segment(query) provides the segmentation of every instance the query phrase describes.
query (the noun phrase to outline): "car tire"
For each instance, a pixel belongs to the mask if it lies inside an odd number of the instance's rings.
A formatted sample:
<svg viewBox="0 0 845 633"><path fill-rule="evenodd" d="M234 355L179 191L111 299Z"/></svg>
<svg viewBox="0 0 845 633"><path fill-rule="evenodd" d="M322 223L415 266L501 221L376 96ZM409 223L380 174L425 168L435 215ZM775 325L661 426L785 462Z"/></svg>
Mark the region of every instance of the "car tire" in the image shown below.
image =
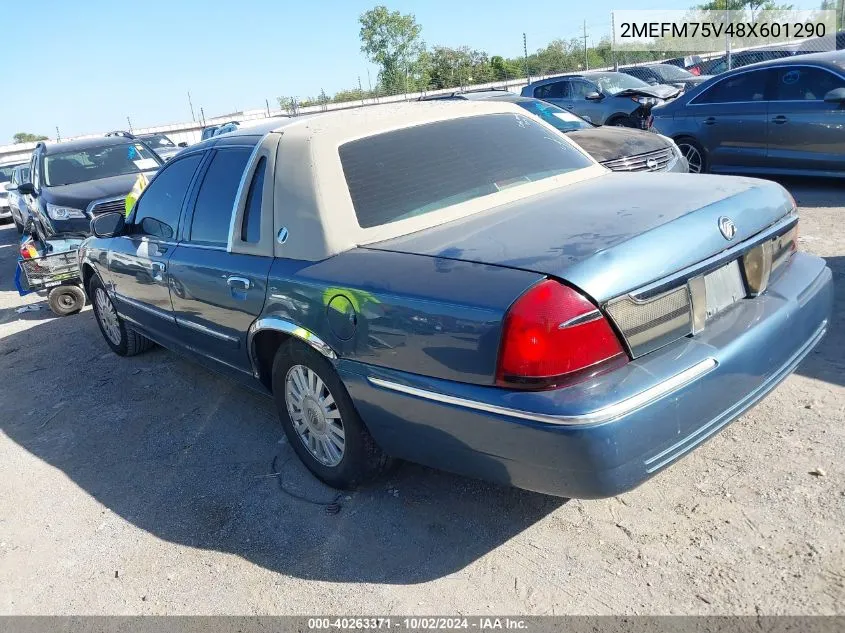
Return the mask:
<svg viewBox="0 0 845 633"><path fill-rule="evenodd" d="M676 143L689 164L689 173L707 173L709 169L709 165L706 152L699 142L694 139L689 137L680 137L675 139Z"/></svg>
<svg viewBox="0 0 845 633"><path fill-rule="evenodd" d="M91 300L95 317L101 332L107 344L116 354L127 357L136 355L150 349L154 344L151 340L128 327L124 320L118 315L99 277L95 273L89 282L88 293Z"/></svg>
<svg viewBox="0 0 845 633"><path fill-rule="evenodd" d="M605 121L604 126L615 127L630 127L626 122L626 117L620 116L615 116Z"/></svg>
<svg viewBox="0 0 845 633"><path fill-rule="evenodd" d="M388 467L390 459L377 445L356 410L350 396L331 363L317 352L296 340L290 340L280 346L273 363L272 384L274 397L282 425L289 442L299 458L316 477L328 485L340 489L352 489L364 482L373 479Z"/></svg>
<svg viewBox="0 0 845 633"><path fill-rule="evenodd" d="M84 290L80 287L76 285L60 285L50 290L48 297L48 305L52 312L58 316L67 316L78 313L84 307L86 300L86 296Z"/></svg>

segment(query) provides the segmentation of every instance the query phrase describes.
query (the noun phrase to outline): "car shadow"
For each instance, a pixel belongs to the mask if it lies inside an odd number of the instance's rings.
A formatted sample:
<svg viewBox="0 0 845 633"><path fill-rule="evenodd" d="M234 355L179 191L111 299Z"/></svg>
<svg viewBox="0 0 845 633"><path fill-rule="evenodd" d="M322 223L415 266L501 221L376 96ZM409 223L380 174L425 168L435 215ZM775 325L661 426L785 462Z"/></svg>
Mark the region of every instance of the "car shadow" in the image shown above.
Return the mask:
<svg viewBox="0 0 845 633"><path fill-rule="evenodd" d="M796 370L798 374L822 380L836 385L845 386L845 256L824 258L833 273L834 301L831 321L826 335L814 350L802 362Z"/></svg>
<svg viewBox="0 0 845 633"><path fill-rule="evenodd" d="M538 522L566 502L562 499L489 484L404 463L375 483L351 493L340 493L319 483L302 466L284 436L272 401L160 348L127 360L116 356L106 347L90 310L68 318L46 318L0 339L0 373L11 378L0 393L1 430L8 438L58 470L111 511L141 529L172 543L232 553L272 571L295 577L328 581L398 584L426 582L458 571Z"/></svg>
<svg viewBox="0 0 845 633"><path fill-rule="evenodd" d="M845 195L845 181L839 179L823 178L775 177L768 176L768 179L773 180L783 186L793 195L799 208L814 208L837 207L842 206Z"/></svg>

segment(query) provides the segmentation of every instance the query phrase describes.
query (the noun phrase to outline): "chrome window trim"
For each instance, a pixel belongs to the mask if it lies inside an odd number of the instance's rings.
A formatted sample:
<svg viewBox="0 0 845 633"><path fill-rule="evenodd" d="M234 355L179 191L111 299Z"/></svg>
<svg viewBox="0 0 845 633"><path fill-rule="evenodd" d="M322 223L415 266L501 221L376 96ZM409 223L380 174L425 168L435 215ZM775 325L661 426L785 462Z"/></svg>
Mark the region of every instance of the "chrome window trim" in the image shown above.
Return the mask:
<svg viewBox="0 0 845 633"><path fill-rule="evenodd" d="M227 248L224 246L214 245L201 243L185 242L180 242L176 245L180 247L199 249L212 250L226 252Z"/></svg>
<svg viewBox="0 0 845 633"><path fill-rule="evenodd" d="M244 187L247 186L251 185L252 179L250 179L249 185L246 184L247 174L253 174L253 166L256 161L256 157L264 142L272 132L268 132L262 136L258 142L254 147L248 159L240 180L236 193L231 213L228 238L225 250L232 253L235 241L234 237L235 223L238 213L239 203L244 192ZM238 242L244 241L238 238Z"/></svg>
<svg viewBox="0 0 845 633"><path fill-rule="evenodd" d="M841 75L837 72L827 67L811 64L777 64L761 68L751 68L739 71L721 79L700 93L694 96L685 106L693 106L726 105L734 104L787 103L804 103L808 102L813 103L824 100L789 100L763 99L755 101L740 101L701 103L695 101L724 81L749 72L770 70L782 67L794 68L799 67L812 68L826 71L845 82L845 76Z"/></svg>
<svg viewBox="0 0 845 633"><path fill-rule="evenodd" d="M231 336L195 322L177 317L176 320L177 325L182 326L219 339L229 342L238 343L239 341L238 337Z"/></svg>
<svg viewBox="0 0 845 633"><path fill-rule="evenodd" d="M372 376L367 377L368 382L372 385L393 391L441 403L493 414L548 424L568 426L606 423L622 417L638 410L650 403L679 389L698 379L718 366L716 358L708 357L683 371L652 387L619 402L586 414L568 416L538 413L500 406L417 388Z"/></svg>

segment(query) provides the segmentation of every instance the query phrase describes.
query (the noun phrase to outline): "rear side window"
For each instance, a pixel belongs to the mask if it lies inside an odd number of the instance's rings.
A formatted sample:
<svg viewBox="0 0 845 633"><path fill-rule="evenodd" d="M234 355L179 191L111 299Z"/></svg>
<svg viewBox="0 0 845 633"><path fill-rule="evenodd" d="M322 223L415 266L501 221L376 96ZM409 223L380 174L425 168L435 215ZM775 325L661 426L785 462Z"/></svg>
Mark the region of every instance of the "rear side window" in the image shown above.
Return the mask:
<svg viewBox="0 0 845 633"><path fill-rule="evenodd" d="M767 69L741 73L725 79L717 83L694 100L694 103L723 103L764 101L766 97L767 82L771 72Z"/></svg>
<svg viewBox="0 0 845 633"><path fill-rule="evenodd" d="M266 164L266 160L263 156L259 161L254 173L247 197L241 230L241 240L250 243L256 243L260 241L261 214L262 195L263 191Z"/></svg>
<svg viewBox="0 0 845 633"><path fill-rule="evenodd" d="M554 83L546 84L535 89L534 92L534 97L539 99L556 98L569 98L569 81L562 81Z"/></svg>
<svg viewBox="0 0 845 633"><path fill-rule="evenodd" d="M238 188L252 150L248 148L219 149L213 158L205 175L197 197L193 215L190 237L191 242L202 242L217 245L226 245L228 238L234 204Z"/></svg>
<svg viewBox="0 0 845 633"><path fill-rule="evenodd" d="M828 92L837 88L845 87L845 80L828 71L813 67L793 67L786 66L775 69L776 79L774 100L799 101L822 101Z"/></svg>
<svg viewBox="0 0 845 633"><path fill-rule="evenodd" d="M339 147L339 154L359 225L366 228L413 217L519 185L590 166L592 161L566 141L562 135L521 114L492 114L431 123L389 132L349 142Z"/></svg>
<svg viewBox="0 0 845 633"><path fill-rule="evenodd" d="M201 158L201 154L194 154L168 163L146 188L135 206L134 215L134 234L140 234L167 240L175 238L182 205L189 186Z"/></svg>

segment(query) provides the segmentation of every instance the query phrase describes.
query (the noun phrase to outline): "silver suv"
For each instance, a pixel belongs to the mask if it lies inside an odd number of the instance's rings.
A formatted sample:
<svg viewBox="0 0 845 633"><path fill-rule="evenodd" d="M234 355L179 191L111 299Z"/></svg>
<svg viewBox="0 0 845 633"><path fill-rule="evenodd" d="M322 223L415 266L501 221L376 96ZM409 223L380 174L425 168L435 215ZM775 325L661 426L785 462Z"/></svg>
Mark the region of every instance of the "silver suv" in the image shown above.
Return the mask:
<svg viewBox="0 0 845 633"><path fill-rule="evenodd" d="M651 125L651 108L679 95L680 88L661 84L652 85L624 73L599 71L573 75L566 75L534 82L522 89L521 94L525 97L532 97L546 101L568 110L595 124L649 129Z"/></svg>

